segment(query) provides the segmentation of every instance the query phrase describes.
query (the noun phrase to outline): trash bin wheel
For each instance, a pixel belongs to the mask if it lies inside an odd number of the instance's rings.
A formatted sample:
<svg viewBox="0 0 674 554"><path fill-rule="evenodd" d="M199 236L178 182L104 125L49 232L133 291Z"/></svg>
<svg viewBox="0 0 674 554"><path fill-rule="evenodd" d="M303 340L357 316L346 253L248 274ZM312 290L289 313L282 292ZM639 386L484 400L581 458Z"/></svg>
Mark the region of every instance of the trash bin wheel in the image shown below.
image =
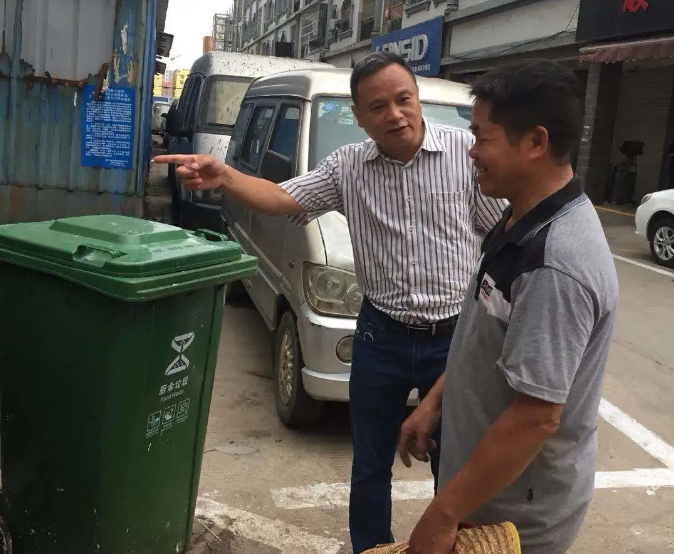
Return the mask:
<svg viewBox="0 0 674 554"><path fill-rule="evenodd" d="M303 385L301 371L304 366L299 342L295 314L288 309L282 317L277 332L274 356L274 371L275 393L277 413L282 422L290 427L299 427L309 425L316 422L320 417L323 406L323 402L318 401L308 395Z"/></svg>
<svg viewBox="0 0 674 554"><path fill-rule="evenodd" d="M13 554L12 540L8 528L6 524L2 518L0 518L0 554Z"/></svg>

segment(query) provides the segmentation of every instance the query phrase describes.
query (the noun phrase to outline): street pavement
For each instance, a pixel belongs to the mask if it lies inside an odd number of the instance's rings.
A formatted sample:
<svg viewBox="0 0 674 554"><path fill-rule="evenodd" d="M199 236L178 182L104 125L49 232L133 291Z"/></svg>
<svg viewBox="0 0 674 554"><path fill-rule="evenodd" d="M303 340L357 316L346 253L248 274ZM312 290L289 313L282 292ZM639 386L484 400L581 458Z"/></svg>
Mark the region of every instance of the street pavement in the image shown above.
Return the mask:
<svg viewBox="0 0 674 554"><path fill-rule="evenodd" d="M282 425L275 414L271 362L271 337L248 298L235 297L226 308L201 478L193 554L204 552L316 554L343 554L351 552L348 535L348 487L351 459L348 413L346 405L329 405L322 421L310 430L292 431ZM632 215L619 208L603 207L598 210L616 259L621 294L620 309L605 380L595 498L581 534L572 550L572 554L626 553L635 554L660 554L674 551L674 331L672 326L674 274L651 263L646 242L635 235ZM394 533L399 540L407 537L430 499L429 467L420 463L408 470L397 460L394 469Z"/></svg>

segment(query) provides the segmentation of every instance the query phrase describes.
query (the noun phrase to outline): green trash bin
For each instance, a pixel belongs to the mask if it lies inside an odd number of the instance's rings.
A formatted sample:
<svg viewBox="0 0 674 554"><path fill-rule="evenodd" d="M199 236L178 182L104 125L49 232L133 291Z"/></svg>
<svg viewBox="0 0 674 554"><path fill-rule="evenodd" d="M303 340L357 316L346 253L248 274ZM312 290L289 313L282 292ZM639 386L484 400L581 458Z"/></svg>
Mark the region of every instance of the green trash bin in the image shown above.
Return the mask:
<svg viewBox="0 0 674 554"><path fill-rule="evenodd" d="M0 510L11 535L15 554L179 554L189 547L221 328L225 284L256 272L256 259L242 254L239 245L211 231L190 231L139 219L107 215L0 226L0 344L1 478Z"/></svg>

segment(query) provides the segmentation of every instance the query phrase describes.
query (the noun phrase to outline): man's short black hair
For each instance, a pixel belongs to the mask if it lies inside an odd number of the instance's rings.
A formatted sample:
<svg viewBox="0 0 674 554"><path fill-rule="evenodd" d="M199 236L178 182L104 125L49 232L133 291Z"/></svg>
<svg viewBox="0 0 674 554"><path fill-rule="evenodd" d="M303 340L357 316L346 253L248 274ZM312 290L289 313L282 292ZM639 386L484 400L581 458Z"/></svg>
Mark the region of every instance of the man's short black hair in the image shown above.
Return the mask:
<svg viewBox="0 0 674 554"><path fill-rule="evenodd" d="M358 87L362 80L370 76L391 65L397 64L407 71L417 84L414 74L405 61L400 55L390 52L374 52L369 54L355 65L353 69L350 81L351 96L354 104L357 104Z"/></svg>
<svg viewBox="0 0 674 554"><path fill-rule="evenodd" d="M584 113L584 96L579 82L573 71L551 61L543 60L529 60L502 65L477 78L471 85L471 93L476 99L490 104L490 121L504 128L509 140L514 143L518 142L524 134L539 125L547 129L552 154L561 163L568 163L580 144Z"/></svg>

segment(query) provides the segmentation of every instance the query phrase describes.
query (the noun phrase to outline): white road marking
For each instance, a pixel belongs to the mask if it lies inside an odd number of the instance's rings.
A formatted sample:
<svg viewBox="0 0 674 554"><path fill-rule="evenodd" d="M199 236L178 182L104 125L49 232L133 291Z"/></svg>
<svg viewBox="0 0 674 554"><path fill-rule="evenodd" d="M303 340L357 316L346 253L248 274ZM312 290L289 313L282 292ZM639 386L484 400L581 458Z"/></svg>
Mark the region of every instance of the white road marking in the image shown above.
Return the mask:
<svg viewBox="0 0 674 554"><path fill-rule="evenodd" d="M350 487L349 483L322 483L314 485L276 489L271 491L273 500L276 506L282 509L294 510L310 508L331 508L348 506ZM674 487L674 470L666 468L656 469L639 469L624 471L597 472L595 476L595 489L646 488L652 495L654 490L663 487ZM422 481L393 481L392 496L392 501L417 500L429 500L433 498L433 479Z"/></svg>
<svg viewBox="0 0 674 554"><path fill-rule="evenodd" d="M222 529L249 540L258 542L277 549L284 554L336 554L340 550L344 543L334 538L323 537L307 533L299 528L285 523L279 520L273 520L236 508L231 507L209 499L200 497L197 501L196 517L209 520Z"/></svg>
<svg viewBox="0 0 674 554"><path fill-rule="evenodd" d="M658 468L654 469L637 469L629 471L621 471L597 472L595 476L595 489L645 488L646 488L649 495L653 493L648 491L662 487L674 487L674 470L669 468Z"/></svg>
<svg viewBox="0 0 674 554"><path fill-rule="evenodd" d="M663 269L625 257L614 254L612 254L613 258L620 261L645 269L649 270L656 273L672 278L674 278L674 273L671 272L665 269Z"/></svg>
<svg viewBox="0 0 674 554"><path fill-rule="evenodd" d="M669 468L674 468L674 447L668 444L661 438L605 399L602 399L599 410L600 415L609 423L637 444L649 454L661 462Z"/></svg>
<svg viewBox="0 0 674 554"><path fill-rule="evenodd" d="M638 469L623 471L597 472L595 476L595 489L646 488L652 495L659 487L674 487L674 448L661 438L605 399L601 400L599 412L601 417L634 442L650 455L664 464L667 468ZM349 506L350 483L320 483L313 485L275 489L271 491L272 498L277 507L285 509L324 508ZM433 497L433 480L413 481L398 480L392 483L392 501L417 500L427 500Z"/></svg>

